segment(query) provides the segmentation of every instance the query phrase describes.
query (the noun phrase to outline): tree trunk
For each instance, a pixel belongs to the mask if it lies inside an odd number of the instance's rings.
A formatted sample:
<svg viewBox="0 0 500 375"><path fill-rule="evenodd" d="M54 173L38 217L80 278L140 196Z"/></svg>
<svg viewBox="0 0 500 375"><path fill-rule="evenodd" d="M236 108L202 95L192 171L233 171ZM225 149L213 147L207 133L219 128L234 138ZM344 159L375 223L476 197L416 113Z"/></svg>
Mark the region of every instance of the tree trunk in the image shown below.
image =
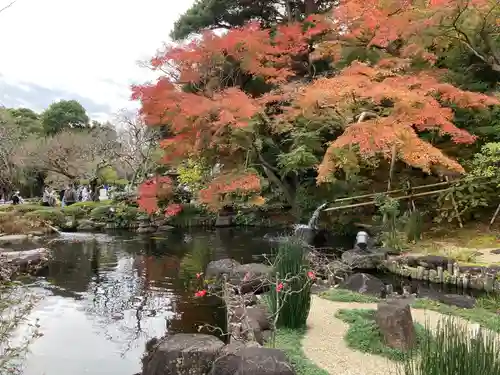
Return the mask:
<svg viewBox="0 0 500 375"><path fill-rule="evenodd" d="M318 7L316 1L317 0L305 0L304 4L305 6L305 14L306 18L307 16L318 12Z"/></svg>

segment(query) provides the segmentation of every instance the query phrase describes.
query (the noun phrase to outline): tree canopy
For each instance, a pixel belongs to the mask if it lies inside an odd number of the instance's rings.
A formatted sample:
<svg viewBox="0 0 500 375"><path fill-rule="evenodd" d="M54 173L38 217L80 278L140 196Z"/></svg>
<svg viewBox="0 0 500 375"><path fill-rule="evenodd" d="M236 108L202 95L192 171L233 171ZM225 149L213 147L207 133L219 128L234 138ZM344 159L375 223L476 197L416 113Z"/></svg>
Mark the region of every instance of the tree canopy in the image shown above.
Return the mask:
<svg viewBox="0 0 500 375"><path fill-rule="evenodd" d="M84 128L89 126L90 120L84 107L76 100L61 100L61 101L53 103L42 113L41 120L46 133L52 135L69 128Z"/></svg>
<svg viewBox="0 0 500 375"><path fill-rule="evenodd" d="M175 23L171 35L172 39L177 40L185 39L193 34L197 34L206 29L229 29L242 26L250 21L257 21L265 27L269 27L290 20L300 20L311 14L323 12L330 8L337 1L331 0L290 0L286 1L280 0L197 0Z"/></svg>

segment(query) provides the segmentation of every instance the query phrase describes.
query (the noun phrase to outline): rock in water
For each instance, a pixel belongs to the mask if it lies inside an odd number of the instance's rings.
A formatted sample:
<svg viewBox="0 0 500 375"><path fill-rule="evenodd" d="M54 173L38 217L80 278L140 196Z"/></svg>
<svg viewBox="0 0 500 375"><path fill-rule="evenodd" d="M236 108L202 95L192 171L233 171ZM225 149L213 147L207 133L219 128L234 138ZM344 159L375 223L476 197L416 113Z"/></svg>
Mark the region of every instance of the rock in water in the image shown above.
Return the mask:
<svg viewBox="0 0 500 375"><path fill-rule="evenodd" d="M370 252L352 249L354 250L345 251L342 255L342 261L352 269L365 270L370 270L375 269L384 261L385 257L385 253L374 252Z"/></svg>
<svg viewBox="0 0 500 375"><path fill-rule="evenodd" d="M385 342L389 347L405 351L407 351L414 347L416 340L416 335L410 308L409 304L396 300L377 304L376 321L383 335Z"/></svg>
<svg viewBox="0 0 500 375"><path fill-rule="evenodd" d="M214 336L202 334L176 334L164 339L144 358L142 375L205 375L209 374L211 368L224 346L223 342Z"/></svg>
<svg viewBox="0 0 500 375"><path fill-rule="evenodd" d="M215 362L209 375L297 375L289 362L286 356L281 350L268 348L256 347L246 347L231 355L224 356L220 358Z"/></svg>
<svg viewBox="0 0 500 375"><path fill-rule="evenodd" d="M374 295L380 298L385 291L385 286L383 282L377 278L368 274L360 273L356 273L347 278L344 282L339 285L340 288L345 289L359 293Z"/></svg>

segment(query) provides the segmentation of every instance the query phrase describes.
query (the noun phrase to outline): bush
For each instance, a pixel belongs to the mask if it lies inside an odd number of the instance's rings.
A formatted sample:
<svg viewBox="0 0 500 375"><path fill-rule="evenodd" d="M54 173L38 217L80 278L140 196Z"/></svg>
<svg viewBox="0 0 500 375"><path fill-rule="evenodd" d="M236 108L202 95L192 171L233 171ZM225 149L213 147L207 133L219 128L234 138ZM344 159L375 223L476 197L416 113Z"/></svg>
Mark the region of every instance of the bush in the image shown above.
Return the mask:
<svg viewBox="0 0 500 375"><path fill-rule="evenodd" d="M14 208L15 206L14 211L15 211L19 213L26 213L35 211L46 208L46 207L40 205L30 204L19 204L21 205L13 206Z"/></svg>
<svg viewBox="0 0 500 375"><path fill-rule="evenodd" d="M468 375L472 374L491 375L500 375L500 354L498 350L500 343L497 336L489 332L480 331L476 337L469 331L467 326L449 318L442 321L438 326L434 334L428 336L421 342L420 349L421 357L409 356L401 367L401 373L405 375Z"/></svg>
<svg viewBox="0 0 500 375"><path fill-rule="evenodd" d="M81 206L72 205L70 206L65 206L62 210L63 213L68 216L71 216L78 219L83 218L87 215L90 210L86 210L85 208Z"/></svg>
<svg viewBox="0 0 500 375"><path fill-rule="evenodd" d="M110 209L113 207L110 205L102 205L96 207L92 209L90 213L90 217L92 220L99 221L104 221L108 219L110 215Z"/></svg>
<svg viewBox="0 0 500 375"><path fill-rule="evenodd" d="M65 224L65 216L61 210L54 208L45 208L43 209L38 209L38 210L26 213L24 216L27 219L35 220L44 222L48 222L53 225L58 226Z"/></svg>
<svg viewBox="0 0 500 375"><path fill-rule="evenodd" d="M273 316L276 316L276 325L279 327L292 328L292 329L305 327L310 308L311 300L311 290L312 282L308 275L307 262L305 256L305 249L301 243L292 241L288 241L280 244L274 266L276 281L276 287L271 289L270 298L270 305Z"/></svg>
<svg viewBox="0 0 500 375"><path fill-rule="evenodd" d="M0 233L7 234L7 235L14 234L24 234L28 232L38 225L31 220L24 218L18 216L20 215L13 212L0 212Z"/></svg>

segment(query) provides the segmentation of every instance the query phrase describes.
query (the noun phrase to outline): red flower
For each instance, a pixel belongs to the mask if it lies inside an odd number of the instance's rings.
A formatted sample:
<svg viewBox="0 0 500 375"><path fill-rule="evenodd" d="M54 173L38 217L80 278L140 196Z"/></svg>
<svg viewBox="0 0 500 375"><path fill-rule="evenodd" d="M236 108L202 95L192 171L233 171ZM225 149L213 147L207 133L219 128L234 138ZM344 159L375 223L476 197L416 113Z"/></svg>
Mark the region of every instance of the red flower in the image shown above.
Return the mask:
<svg viewBox="0 0 500 375"><path fill-rule="evenodd" d="M204 273L196 273L196 278L199 279L200 279L203 274Z"/></svg>
<svg viewBox="0 0 500 375"><path fill-rule="evenodd" d="M201 291L197 291L195 294L195 297L204 297L207 293L207 291L205 290L199 290Z"/></svg>
<svg viewBox="0 0 500 375"><path fill-rule="evenodd" d="M315 273L313 271L309 271L307 274L307 275L311 280L315 280L316 278Z"/></svg>
<svg viewBox="0 0 500 375"><path fill-rule="evenodd" d="M279 283L278 285L277 283L276 290L278 292L280 292L283 288L284 287L283 283Z"/></svg>

